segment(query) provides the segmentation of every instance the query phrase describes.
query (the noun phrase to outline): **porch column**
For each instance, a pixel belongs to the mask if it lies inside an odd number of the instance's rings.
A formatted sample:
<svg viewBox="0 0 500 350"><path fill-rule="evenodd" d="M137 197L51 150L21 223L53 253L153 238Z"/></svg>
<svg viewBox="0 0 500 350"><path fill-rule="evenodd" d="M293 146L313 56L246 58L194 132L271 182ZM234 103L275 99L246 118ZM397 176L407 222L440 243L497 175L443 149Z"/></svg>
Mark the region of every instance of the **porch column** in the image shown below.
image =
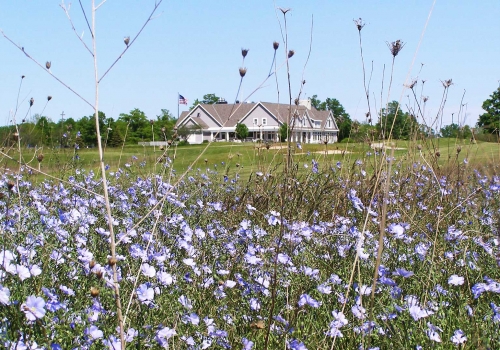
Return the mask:
<svg viewBox="0 0 500 350"><path fill-rule="evenodd" d="M213 141L213 132L211 132L210 140Z"/></svg>
<svg viewBox="0 0 500 350"><path fill-rule="evenodd" d="M228 143L229 139L229 132L226 132L226 140Z"/></svg>

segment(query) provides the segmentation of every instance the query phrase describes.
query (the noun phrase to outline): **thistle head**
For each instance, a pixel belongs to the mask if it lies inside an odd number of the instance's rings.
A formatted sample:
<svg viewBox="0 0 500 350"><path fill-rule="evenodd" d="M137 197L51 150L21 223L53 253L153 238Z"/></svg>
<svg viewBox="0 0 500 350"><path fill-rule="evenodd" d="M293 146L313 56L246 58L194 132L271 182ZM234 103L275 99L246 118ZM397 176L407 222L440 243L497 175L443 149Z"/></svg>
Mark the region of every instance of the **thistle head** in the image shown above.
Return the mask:
<svg viewBox="0 0 500 350"><path fill-rule="evenodd" d="M53 97L49 95L48 97L47 95L47 101L50 101L52 98Z"/></svg>
<svg viewBox="0 0 500 350"><path fill-rule="evenodd" d="M245 58L247 56L249 49L243 49L242 47L241 51L242 57Z"/></svg>
<svg viewBox="0 0 500 350"><path fill-rule="evenodd" d="M404 43L400 40L396 40L396 41L389 43L387 43L387 45L393 57L396 57L402 49L404 47L405 43Z"/></svg>
<svg viewBox="0 0 500 350"><path fill-rule="evenodd" d="M273 47L275 51L279 48L279 42L275 41L273 43Z"/></svg>
<svg viewBox="0 0 500 350"><path fill-rule="evenodd" d="M130 37L128 36L124 38L124 42L126 46L128 46L130 42Z"/></svg>
<svg viewBox="0 0 500 350"><path fill-rule="evenodd" d="M443 87L446 88L450 87L452 84L453 86L452 79L450 79L442 81Z"/></svg>
<svg viewBox="0 0 500 350"><path fill-rule="evenodd" d="M52 62L48 61L46 63L46 69L50 69L51 67L51 63Z"/></svg>
<svg viewBox="0 0 500 350"><path fill-rule="evenodd" d="M289 50L288 54L288 58L291 58L295 53L295 51L293 50Z"/></svg>
<svg viewBox="0 0 500 350"><path fill-rule="evenodd" d="M32 97L29 102L30 107L32 107L34 103L34 98Z"/></svg>
<svg viewBox="0 0 500 350"><path fill-rule="evenodd" d="M363 22L362 18L357 18L359 19L354 19L353 21L357 28L359 32L360 32L365 25L365 22Z"/></svg>
<svg viewBox="0 0 500 350"><path fill-rule="evenodd" d="M37 159L37 160L40 164L43 160L44 158L44 155L42 154L38 154Z"/></svg>
<svg viewBox="0 0 500 350"><path fill-rule="evenodd" d="M239 73L242 78L244 77L247 71L247 69L243 67L240 67L239 69Z"/></svg>

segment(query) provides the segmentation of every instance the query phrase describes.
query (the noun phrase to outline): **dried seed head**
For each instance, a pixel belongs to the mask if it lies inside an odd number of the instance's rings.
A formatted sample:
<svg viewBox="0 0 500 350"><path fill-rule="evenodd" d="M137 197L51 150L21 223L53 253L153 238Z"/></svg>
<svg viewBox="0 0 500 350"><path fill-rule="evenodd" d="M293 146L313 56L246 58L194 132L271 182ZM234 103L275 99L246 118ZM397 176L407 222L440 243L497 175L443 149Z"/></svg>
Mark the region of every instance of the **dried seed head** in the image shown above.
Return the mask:
<svg viewBox="0 0 500 350"><path fill-rule="evenodd" d="M295 53L295 51L293 50L289 50L288 54L288 58L291 58Z"/></svg>
<svg viewBox="0 0 500 350"><path fill-rule="evenodd" d="M247 69L242 67L240 67L239 70L240 76L243 78L245 75L247 71Z"/></svg>
<svg viewBox="0 0 500 350"><path fill-rule="evenodd" d="M442 81L443 87L446 88L450 87L453 83L452 84L452 79L447 79L449 80Z"/></svg>
<svg viewBox="0 0 500 350"><path fill-rule="evenodd" d="M305 85L306 81L307 80L303 80L302 83L302 85Z"/></svg>
<svg viewBox="0 0 500 350"><path fill-rule="evenodd" d="M99 289L95 287L91 287L91 288L90 292L91 296L95 298L99 296Z"/></svg>
<svg viewBox="0 0 500 350"><path fill-rule="evenodd" d="M37 157L37 159L39 163L43 161L44 157L44 155L43 154L39 154Z"/></svg>
<svg viewBox="0 0 500 350"><path fill-rule="evenodd" d="M23 75L22 74L21 79L24 79L25 77L25 75Z"/></svg>
<svg viewBox="0 0 500 350"><path fill-rule="evenodd" d="M166 129L167 128L163 127L161 129L162 133L165 133Z"/></svg>
<svg viewBox="0 0 500 350"><path fill-rule="evenodd" d="M162 151L165 149L164 146L161 146L160 149Z"/></svg>
<svg viewBox="0 0 500 350"><path fill-rule="evenodd" d="M270 150L268 149L270 149L270 144L268 143L266 143L266 149Z"/></svg>
<svg viewBox="0 0 500 350"><path fill-rule="evenodd" d="M279 7L280 10L284 15L292 9L289 8L281 8Z"/></svg>
<svg viewBox="0 0 500 350"><path fill-rule="evenodd" d="M116 265L117 261L116 257L110 257L108 260L108 264L109 266L113 266Z"/></svg>
<svg viewBox="0 0 500 350"><path fill-rule="evenodd" d="M95 267L96 263L94 260L91 260L89 263L89 268L91 269Z"/></svg>
<svg viewBox="0 0 500 350"><path fill-rule="evenodd" d="M237 168L241 166L240 165L239 163L236 163L236 166Z"/></svg>
<svg viewBox="0 0 500 350"><path fill-rule="evenodd" d="M52 98L53 97L49 95L48 97L47 95L47 101L50 101Z"/></svg>
<svg viewBox="0 0 500 350"><path fill-rule="evenodd" d="M277 50L279 47L279 42L275 41L274 40L273 45L274 50Z"/></svg>
<svg viewBox="0 0 500 350"><path fill-rule="evenodd" d="M13 189L15 185L13 181L8 181L7 184L8 189L11 190Z"/></svg>
<svg viewBox="0 0 500 350"><path fill-rule="evenodd" d="M4 198L4 193L2 192L0 192L0 200Z"/></svg>
<svg viewBox="0 0 500 350"><path fill-rule="evenodd" d="M393 57L396 57L405 45L401 40L396 40L395 42L389 43L387 41L387 45Z"/></svg>
<svg viewBox="0 0 500 350"><path fill-rule="evenodd" d="M98 279L102 279L103 275L103 274L102 270L97 270L95 273L95 274Z"/></svg>
<svg viewBox="0 0 500 350"><path fill-rule="evenodd" d="M458 146L456 150L456 151L458 155L461 151L461 146Z"/></svg>
<svg viewBox="0 0 500 350"><path fill-rule="evenodd" d="M298 106L300 102L300 101L297 97L294 101L295 105L297 105Z"/></svg>
<svg viewBox="0 0 500 350"><path fill-rule="evenodd" d="M208 161L208 159L205 158L204 161L206 164Z"/></svg>
<svg viewBox="0 0 500 350"><path fill-rule="evenodd" d="M34 102L34 98L32 97L30 100L29 105L30 103L30 107L33 106Z"/></svg>
<svg viewBox="0 0 500 350"><path fill-rule="evenodd" d="M52 62L48 61L46 63L46 68L49 69L51 68L51 63Z"/></svg>
<svg viewBox="0 0 500 350"><path fill-rule="evenodd" d="M323 142L326 146L328 144L328 140L325 139Z"/></svg>
<svg viewBox="0 0 500 350"><path fill-rule="evenodd" d="M242 47L241 51L242 57L245 58L247 56L249 49L243 49Z"/></svg>
<svg viewBox="0 0 500 350"><path fill-rule="evenodd" d="M436 157L440 157L440 155L441 155L439 151L438 151L435 153Z"/></svg>
<svg viewBox="0 0 500 350"><path fill-rule="evenodd" d="M154 124L154 120L150 120L150 124L153 125Z"/></svg>
<svg viewBox="0 0 500 350"><path fill-rule="evenodd" d="M423 145L419 144L418 143L417 148L419 151L422 150L422 146Z"/></svg>
<svg viewBox="0 0 500 350"><path fill-rule="evenodd" d="M363 30L362 29L365 25L365 24L362 19L363 18L357 18L359 19L354 19L353 21L356 26L358 30L359 31Z"/></svg>
<svg viewBox="0 0 500 350"><path fill-rule="evenodd" d="M128 46L130 41L130 37L128 36L124 38L124 42L126 46Z"/></svg>
<svg viewBox="0 0 500 350"><path fill-rule="evenodd" d="M167 143L169 145L171 145L172 144L172 140L168 140Z"/></svg>
<svg viewBox="0 0 500 350"><path fill-rule="evenodd" d="M425 103L428 101L429 97L427 96L423 97L424 104Z"/></svg>
<svg viewBox="0 0 500 350"><path fill-rule="evenodd" d="M412 88L417 84L417 80L412 80L414 81L410 82L411 83L407 85L405 84L406 87L410 89L414 89Z"/></svg>

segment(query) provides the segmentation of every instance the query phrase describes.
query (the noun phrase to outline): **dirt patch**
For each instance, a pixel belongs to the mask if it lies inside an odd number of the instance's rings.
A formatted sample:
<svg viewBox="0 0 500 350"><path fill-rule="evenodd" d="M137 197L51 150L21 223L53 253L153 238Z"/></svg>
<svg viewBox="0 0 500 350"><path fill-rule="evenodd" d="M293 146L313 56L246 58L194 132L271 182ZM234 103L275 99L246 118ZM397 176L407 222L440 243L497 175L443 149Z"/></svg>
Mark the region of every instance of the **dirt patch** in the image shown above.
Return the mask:
<svg viewBox="0 0 500 350"><path fill-rule="evenodd" d="M387 145L383 143L372 143L371 146L372 149L391 149L394 148L390 145ZM395 150L403 150L407 148L394 147Z"/></svg>

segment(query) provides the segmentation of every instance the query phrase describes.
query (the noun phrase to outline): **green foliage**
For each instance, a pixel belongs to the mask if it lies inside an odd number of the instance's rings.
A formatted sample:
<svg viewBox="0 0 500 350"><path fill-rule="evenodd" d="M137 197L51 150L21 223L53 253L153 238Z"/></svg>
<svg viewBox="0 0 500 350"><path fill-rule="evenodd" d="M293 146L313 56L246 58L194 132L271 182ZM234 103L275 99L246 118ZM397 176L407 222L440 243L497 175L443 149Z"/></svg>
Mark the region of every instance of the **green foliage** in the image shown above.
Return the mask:
<svg viewBox="0 0 500 350"><path fill-rule="evenodd" d="M190 110L194 108L196 105L201 104L214 104L218 102L220 98L214 94L213 93L211 94L206 94L204 95L202 100L195 99L192 106L191 105Z"/></svg>
<svg viewBox="0 0 500 350"><path fill-rule="evenodd" d="M485 133L489 133L498 132L500 129L500 87L495 91L494 91L490 98L484 101L482 107L486 112L479 116L479 119L477 123L478 126L483 128Z"/></svg>
<svg viewBox="0 0 500 350"><path fill-rule="evenodd" d="M236 125L235 132L237 138L241 140L246 138L247 136L248 138L249 131L248 126L247 128L246 124L241 123L237 123Z"/></svg>
<svg viewBox="0 0 500 350"><path fill-rule="evenodd" d="M287 123L283 123L279 128L278 133L279 133L280 141L283 142L287 139L290 132L290 131L289 127Z"/></svg>
<svg viewBox="0 0 500 350"><path fill-rule="evenodd" d="M467 124L463 127L459 127L459 125L454 123L451 124L446 126L442 128L441 129L441 136L447 138L451 138L470 139L472 136L472 132L469 126Z"/></svg>
<svg viewBox="0 0 500 350"><path fill-rule="evenodd" d="M351 133L352 121L349 114L345 110L344 108L338 100L334 98L328 98L322 102L317 98L317 95L313 95L311 99L311 105L318 110L327 110L331 111L335 119L337 125L339 129L338 139L339 143L342 139L349 137L350 133Z"/></svg>
<svg viewBox="0 0 500 350"><path fill-rule="evenodd" d="M414 116L402 111L398 106L398 101L393 101L388 104L387 109L382 109L381 114L377 128L382 139L386 139L390 136L395 139L408 139L412 134L412 132L418 128L418 124ZM391 131L392 127L392 135L390 135Z"/></svg>

